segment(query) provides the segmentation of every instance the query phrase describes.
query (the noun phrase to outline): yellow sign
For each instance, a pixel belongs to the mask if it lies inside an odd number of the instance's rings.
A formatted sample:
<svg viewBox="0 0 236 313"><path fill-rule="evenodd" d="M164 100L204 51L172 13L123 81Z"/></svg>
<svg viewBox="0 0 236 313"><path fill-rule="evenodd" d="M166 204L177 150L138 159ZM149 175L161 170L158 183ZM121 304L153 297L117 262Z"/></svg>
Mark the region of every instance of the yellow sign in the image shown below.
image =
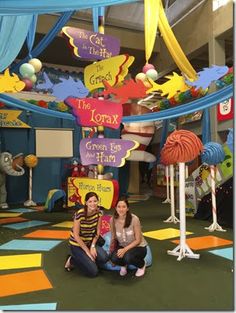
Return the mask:
<svg viewBox="0 0 236 313"><path fill-rule="evenodd" d="M124 55L117 55L119 56L112 57L92 64L85 67L84 72L84 82L86 87L91 91L100 88L104 88L103 82L104 80L108 81L111 86L113 86L120 82L124 80L124 78L128 73L128 67L132 64L134 60L134 56Z"/></svg>
<svg viewBox="0 0 236 313"><path fill-rule="evenodd" d="M18 116L23 112L19 110L0 110L0 127L13 128L31 128L30 126L18 119Z"/></svg>
<svg viewBox="0 0 236 313"><path fill-rule="evenodd" d="M99 205L105 208L105 209L109 209L113 206L117 199L118 195L118 182L114 180L105 180L77 177L68 177L68 207L73 206L77 203L84 204L85 200L85 195L89 192L95 192L99 197L100 201Z"/></svg>

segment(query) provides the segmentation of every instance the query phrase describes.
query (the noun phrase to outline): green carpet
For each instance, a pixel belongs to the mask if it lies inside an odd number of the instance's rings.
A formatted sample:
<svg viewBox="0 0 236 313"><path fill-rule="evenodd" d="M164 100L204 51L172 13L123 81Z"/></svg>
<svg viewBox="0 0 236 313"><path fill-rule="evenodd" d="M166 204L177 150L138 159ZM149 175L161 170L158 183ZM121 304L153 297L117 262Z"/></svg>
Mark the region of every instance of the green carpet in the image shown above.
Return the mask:
<svg viewBox="0 0 236 313"><path fill-rule="evenodd" d="M168 255L166 250L171 250L177 245L168 240L156 240L147 238L152 251L153 263L147 270L144 278L136 278L132 272L125 277L120 277L118 272L102 271L98 277L93 279L84 277L79 271L65 272L64 267L65 258L69 250L66 240L50 251L43 253L43 268L53 287L52 289L4 297L0 298L0 306L6 305L34 303L44 303L57 302L57 310L132 310L136 311L143 310L169 310L234 310L234 274L232 270L234 266L233 262L225 258L209 253L207 249L196 251L201 254L199 260L186 258L177 262L177 257ZM151 197L147 200L130 204L131 210L140 217L143 232L167 228L178 228L179 224L162 223L170 214L170 205L162 204L160 199ZM194 233L186 238L211 235L233 240L233 230L228 228L226 233L220 232L209 233L204 227L209 226L210 221L200 221L187 216L186 229ZM72 212L64 213L53 213L36 212L32 213L25 213L21 216L30 219L48 221L54 224L72 219ZM0 241L1 245L13 239L21 239L23 235L38 229L60 229L45 225L22 230L12 230L5 228L0 225L1 234ZM8 251L0 250L0 256L27 253L33 253L30 251ZM0 275L26 271L30 269L20 269L18 270L1 270ZM106 211L109 215L112 211Z"/></svg>

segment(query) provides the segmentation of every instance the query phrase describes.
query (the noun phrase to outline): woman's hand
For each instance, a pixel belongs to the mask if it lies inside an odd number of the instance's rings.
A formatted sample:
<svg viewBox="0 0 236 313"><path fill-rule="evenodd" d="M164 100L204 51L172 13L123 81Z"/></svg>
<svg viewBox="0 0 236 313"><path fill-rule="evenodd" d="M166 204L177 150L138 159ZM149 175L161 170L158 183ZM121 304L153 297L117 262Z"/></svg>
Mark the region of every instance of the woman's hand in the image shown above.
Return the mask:
<svg viewBox="0 0 236 313"><path fill-rule="evenodd" d="M118 249L117 252L117 256L118 258L122 258L127 251L127 249L125 248L120 248L122 249Z"/></svg>
<svg viewBox="0 0 236 313"><path fill-rule="evenodd" d="M95 247L90 247L90 253L94 260L95 260L97 256L97 252Z"/></svg>
<svg viewBox="0 0 236 313"><path fill-rule="evenodd" d="M94 262L95 262L95 259L91 253L91 251L89 250L87 251L86 252L87 256Z"/></svg>

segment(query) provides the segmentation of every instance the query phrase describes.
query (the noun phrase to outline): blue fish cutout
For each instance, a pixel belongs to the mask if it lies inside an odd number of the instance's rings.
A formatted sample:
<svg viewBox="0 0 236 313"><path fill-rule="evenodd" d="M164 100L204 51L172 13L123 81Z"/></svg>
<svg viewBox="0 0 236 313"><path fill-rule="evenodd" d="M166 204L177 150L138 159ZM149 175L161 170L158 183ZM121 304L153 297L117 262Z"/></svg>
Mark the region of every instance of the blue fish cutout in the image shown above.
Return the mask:
<svg viewBox="0 0 236 313"><path fill-rule="evenodd" d="M228 74L227 73L229 69L227 66L223 66L213 65L212 67L208 68L204 68L203 71L201 71L197 73L198 77L197 80L193 81L193 82L189 80L185 80L185 81L187 85L195 87L197 89L202 88L203 90L210 86L210 85L212 82L217 80L226 74Z"/></svg>
<svg viewBox="0 0 236 313"><path fill-rule="evenodd" d="M45 82L43 83L39 83L36 85L36 89L39 90L45 90L49 91L50 90L52 95L56 97L59 100L64 101L67 97L71 97L84 98L88 95L89 91L80 80L76 81L71 77L67 79L63 78L60 78L60 82L55 84L52 83L47 75L44 71L43 75Z"/></svg>

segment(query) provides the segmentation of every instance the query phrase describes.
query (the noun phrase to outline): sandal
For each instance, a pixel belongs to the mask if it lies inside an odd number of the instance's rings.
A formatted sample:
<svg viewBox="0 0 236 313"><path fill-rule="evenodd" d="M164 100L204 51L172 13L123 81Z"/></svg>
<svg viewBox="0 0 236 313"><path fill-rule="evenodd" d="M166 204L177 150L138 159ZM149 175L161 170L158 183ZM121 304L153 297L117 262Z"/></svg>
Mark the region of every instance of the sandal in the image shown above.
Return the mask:
<svg viewBox="0 0 236 313"><path fill-rule="evenodd" d="M71 255L67 255L65 266L64 265L65 270L69 272L69 271L73 270L73 267L70 262L72 256Z"/></svg>

